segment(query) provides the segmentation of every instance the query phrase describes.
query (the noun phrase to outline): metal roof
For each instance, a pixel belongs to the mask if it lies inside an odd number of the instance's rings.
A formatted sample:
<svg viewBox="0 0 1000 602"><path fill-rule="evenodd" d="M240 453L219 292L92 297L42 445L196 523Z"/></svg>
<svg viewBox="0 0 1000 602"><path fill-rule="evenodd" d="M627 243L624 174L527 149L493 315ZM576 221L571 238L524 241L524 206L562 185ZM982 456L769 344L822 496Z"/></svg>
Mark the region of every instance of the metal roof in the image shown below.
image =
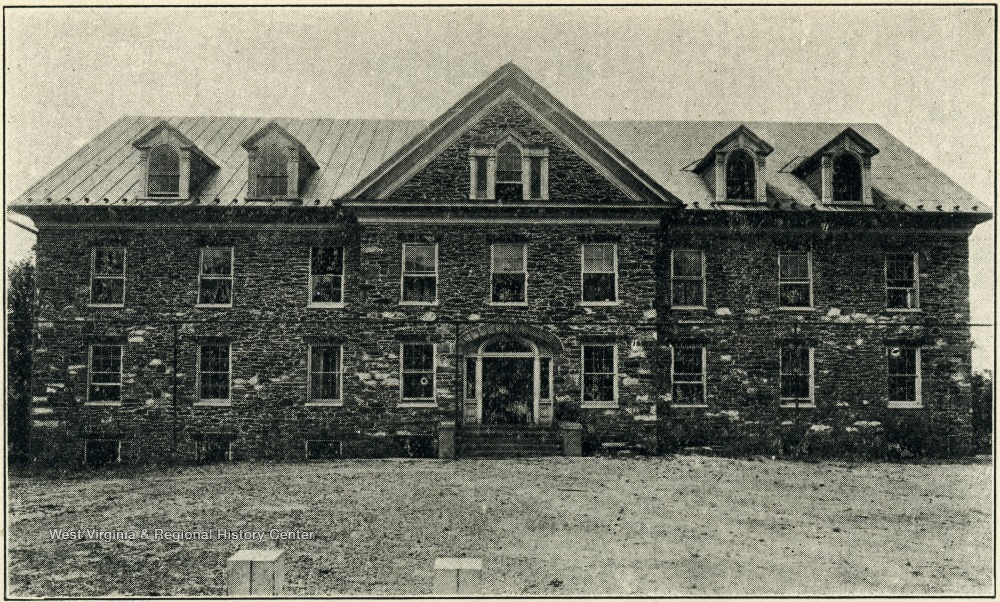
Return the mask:
<svg viewBox="0 0 1000 602"><path fill-rule="evenodd" d="M169 117L131 116L120 119L20 196L12 205L94 205L259 204L246 202L247 154L241 143L273 120L300 141L320 167L308 179L300 196L306 205L326 206L341 197L430 124L426 121L220 117ZM769 205L776 208L850 211L858 208L822 205L819 198L803 181L790 173L794 167L850 126L881 151L872 159L872 181L875 207L881 210L969 212L988 214L990 208L880 126L873 124L691 121L591 121L587 123L642 170L692 209L740 210L762 208L737 205L717 205L708 184L692 169L719 141L743 124L775 149L767 158L766 176ZM143 169L134 142L163 119L178 130L219 166L189 201L140 199ZM272 201L277 206L290 201Z"/></svg>

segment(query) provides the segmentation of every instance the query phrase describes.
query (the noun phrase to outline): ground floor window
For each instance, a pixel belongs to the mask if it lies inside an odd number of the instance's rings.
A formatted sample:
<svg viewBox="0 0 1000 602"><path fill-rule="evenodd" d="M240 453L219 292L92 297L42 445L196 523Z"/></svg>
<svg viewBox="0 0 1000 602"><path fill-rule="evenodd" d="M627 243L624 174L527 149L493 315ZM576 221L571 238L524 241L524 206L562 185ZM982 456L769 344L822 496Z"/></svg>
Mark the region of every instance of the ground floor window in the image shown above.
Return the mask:
<svg viewBox="0 0 1000 602"><path fill-rule="evenodd" d="M699 346L679 346L673 348L672 368L673 400L673 405L690 406L706 405L706 348Z"/></svg>
<svg viewBox="0 0 1000 602"><path fill-rule="evenodd" d="M920 407L922 403L921 396L921 358L920 349L915 347L900 347L887 348L888 370L888 399L889 407Z"/></svg>
<svg viewBox="0 0 1000 602"><path fill-rule="evenodd" d="M783 407L814 407L813 368L813 348L798 346L785 346L780 349L780 402Z"/></svg>
<svg viewBox="0 0 1000 602"><path fill-rule="evenodd" d="M435 344L403 344L401 355L402 374L401 385L401 397L403 402L433 402L435 398Z"/></svg>
<svg viewBox="0 0 1000 602"><path fill-rule="evenodd" d="M198 389L200 401L230 401L231 352L229 344L221 345L203 345L199 346L198 369Z"/></svg>
<svg viewBox="0 0 1000 602"><path fill-rule="evenodd" d="M309 370L309 380L310 384L309 397L310 402L341 402L342 366L342 347L338 345L316 345L310 347Z"/></svg>
<svg viewBox="0 0 1000 602"><path fill-rule="evenodd" d="M305 454L307 459L338 459L343 457L342 450L342 442L333 440L307 440L305 443Z"/></svg>
<svg viewBox="0 0 1000 602"><path fill-rule="evenodd" d="M616 349L614 345L584 345L582 349L583 361L583 384L582 399L584 404L611 404L616 403Z"/></svg>
<svg viewBox="0 0 1000 602"><path fill-rule="evenodd" d="M84 444L84 463L89 466L100 466L117 463L121 461L120 453L121 449L120 440L116 439L92 438L88 438Z"/></svg>
<svg viewBox="0 0 1000 602"><path fill-rule="evenodd" d="M231 449L232 445L230 438L226 436L218 435L207 435L198 442L198 460L203 463L216 463L228 461L232 459Z"/></svg>
<svg viewBox="0 0 1000 602"><path fill-rule="evenodd" d="M88 401L96 403L116 403L121 402L123 345L94 345L90 347L88 378Z"/></svg>

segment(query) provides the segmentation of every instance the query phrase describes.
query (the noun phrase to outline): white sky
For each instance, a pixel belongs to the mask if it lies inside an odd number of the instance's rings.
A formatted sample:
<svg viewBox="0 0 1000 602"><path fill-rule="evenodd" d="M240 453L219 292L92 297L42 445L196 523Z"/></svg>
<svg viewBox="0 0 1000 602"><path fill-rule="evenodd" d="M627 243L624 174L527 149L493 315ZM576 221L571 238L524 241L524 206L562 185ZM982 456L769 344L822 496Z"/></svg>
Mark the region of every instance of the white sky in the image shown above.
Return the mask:
<svg viewBox="0 0 1000 602"><path fill-rule="evenodd" d="M189 114L433 119L505 61L514 61L575 112L588 119L679 119L878 122L990 206L994 206L994 11L992 5L955 7L739 7L321 8L5 9L5 181L8 198L14 198L122 114L184 115ZM972 242L973 322L993 323L993 221L978 227ZM8 263L29 253L31 236L7 223L5 242ZM992 328L975 328L977 369L992 366Z"/></svg>

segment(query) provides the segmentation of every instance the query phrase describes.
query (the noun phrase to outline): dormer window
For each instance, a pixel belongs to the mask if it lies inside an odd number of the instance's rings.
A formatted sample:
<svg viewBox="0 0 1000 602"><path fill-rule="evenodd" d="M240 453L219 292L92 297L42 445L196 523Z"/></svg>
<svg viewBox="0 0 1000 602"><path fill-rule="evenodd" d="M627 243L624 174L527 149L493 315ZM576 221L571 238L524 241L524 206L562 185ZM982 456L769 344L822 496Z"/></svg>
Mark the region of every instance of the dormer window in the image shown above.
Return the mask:
<svg viewBox="0 0 1000 602"><path fill-rule="evenodd" d="M248 154L248 199L265 200L292 200L301 198L306 189L310 177L318 169L318 165L305 146L280 126L272 121L242 143Z"/></svg>
<svg viewBox="0 0 1000 602"><path fill-rule="evenodd" d="M766 157L773 151L773 147L760 138L745 126L741 125L715 145L694 167L694 171L703 177L706 184L714 189L715 203L762 203L766 201L766 179L765 175Z"/></svg>
<svg viewBox="0 0 1000 602"><path fill-rule="evenodd" d="M880 150L851 128L847 128L792 170L792 174L802 179L825 204L843 203L848 204L872 204L871 167L871 160Z"/></svg>
<svg viewBox="0 0 1000 602"><path fill-rule="evenodd" d="M502 202L529 200L545 200L549 198L548 181L548 148L528 145L520 136L509 132L495 144L487 146L474 146L470 151L470 198L477 200L496 200Z"/></svg>
<svg viewBox="0 0 1000 602"><path fill-rule="evenodd" d="M207 180L217 165L183 134L166 121L161 121L133 144L140 152L140 164L145 171L143 180L145 197L187 199L200 188L201 184Z"/></svg>
<svg viewBox="0 0 1000 602"><path fill-rule="evenodd" d="M743 201L754 201L756 197L756 175L755 162L750 153L742 149L737 149L728 153L726 161L726 196L728 200Z"/></svg>

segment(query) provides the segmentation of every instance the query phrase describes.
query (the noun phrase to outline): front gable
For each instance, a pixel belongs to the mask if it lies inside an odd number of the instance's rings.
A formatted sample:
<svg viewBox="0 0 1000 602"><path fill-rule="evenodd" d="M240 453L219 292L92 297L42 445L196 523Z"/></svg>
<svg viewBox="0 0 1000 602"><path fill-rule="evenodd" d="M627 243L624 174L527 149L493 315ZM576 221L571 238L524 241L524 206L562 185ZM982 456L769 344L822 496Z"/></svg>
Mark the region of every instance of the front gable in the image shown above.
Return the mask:
<svg viewBox="0 0 1000 602"><path fill-rule="evenodd" d="M523 162L523 199L572 202L619 202L678 205L679 201L582 120L511 63L493 74L359 183L344 196L349 200L465 202L470 200L497 200L496 179L502 169L495 164L506 139L516 145Z"/></svg>

